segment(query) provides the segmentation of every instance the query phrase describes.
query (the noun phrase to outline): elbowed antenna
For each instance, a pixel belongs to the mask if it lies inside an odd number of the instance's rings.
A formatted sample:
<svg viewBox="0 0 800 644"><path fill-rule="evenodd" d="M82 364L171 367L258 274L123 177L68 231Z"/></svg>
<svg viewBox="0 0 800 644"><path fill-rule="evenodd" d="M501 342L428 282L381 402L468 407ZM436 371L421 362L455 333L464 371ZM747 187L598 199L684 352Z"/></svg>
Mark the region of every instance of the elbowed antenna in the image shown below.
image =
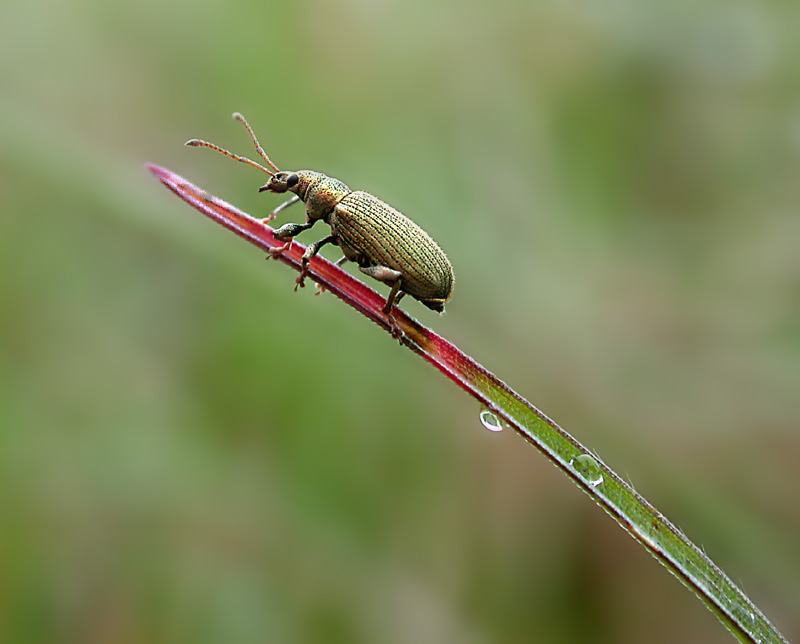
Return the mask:
<svg viewBox="0 0 800 644"><path fill-rule="evenodd" d="M247 130L255 147L257 152L276 173L280 171L276 165L272 162L261 146L253 130L245 118L241 113L234 112L232 116L234 119L242 123Z"/></svg>
<svg viewBox="0 0 800 644"><path fill-rule="evenodd" d="M196 147L207 147L237 161L247 164L260 170L272 176L279 171L278 167L272 162L261 146L254 132L245 118L237 112L232 115L234 119L241 122L247 130L258 154L265 160L268 166L274 170L273 172L256 162L250 159L230 152L216 145L206 141L198 139L189 139L184 145Z"/></svg>

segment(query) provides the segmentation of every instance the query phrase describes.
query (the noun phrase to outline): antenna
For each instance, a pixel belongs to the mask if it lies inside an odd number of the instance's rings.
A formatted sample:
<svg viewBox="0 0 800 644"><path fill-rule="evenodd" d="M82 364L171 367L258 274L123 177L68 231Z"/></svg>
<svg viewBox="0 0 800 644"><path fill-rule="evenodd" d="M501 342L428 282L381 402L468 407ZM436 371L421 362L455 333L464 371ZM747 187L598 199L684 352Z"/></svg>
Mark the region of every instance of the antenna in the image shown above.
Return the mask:
<svg viewBox="0 0 800 644"><path fill-rule="evenodd" d="M241 162L256 168L272 176L279 171L278 167L273 163L264 151L250 125L240 113L237 112L233 114L233 118L240 122L245 126L258 153L266 162L268 166L274 170L273 172L256 162L248 158L235 154L216 145L206 141L198 139L189 139L184 145L196 147L205 147L211 149L237 161Z"/></svg>

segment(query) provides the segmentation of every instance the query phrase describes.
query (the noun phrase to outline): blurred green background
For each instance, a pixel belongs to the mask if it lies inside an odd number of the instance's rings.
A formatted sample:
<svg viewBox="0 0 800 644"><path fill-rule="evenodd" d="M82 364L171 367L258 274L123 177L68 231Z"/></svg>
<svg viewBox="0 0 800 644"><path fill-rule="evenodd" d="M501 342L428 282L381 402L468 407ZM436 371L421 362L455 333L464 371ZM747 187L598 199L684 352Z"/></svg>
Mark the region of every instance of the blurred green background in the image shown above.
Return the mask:
<svg viewBox="0 0 800 644"><path fill-rule="evenodd" d="M470 398L333 297L292 292L294 275L175 199L143 169L146 160L167 166L251 213L267 213L279 199L256 194L263 175L206 151L181 146L190 137L206 138L243 154L253 152L230 112L244 112L278 166L317 169L378 195L422 224L448 252L459 280L444 318L407 299L404 308L464 348L591 447L704 548L790 638L800 638L800 433L800 39L800 5L792 2L510 2L371 2L66 2L5 0L0 11L0 640L11 643L298 642L305 643L730 642L730 636L706 609L541 456L511 432L487 433ZM280 222L303 218L296 206Z"/></svg>

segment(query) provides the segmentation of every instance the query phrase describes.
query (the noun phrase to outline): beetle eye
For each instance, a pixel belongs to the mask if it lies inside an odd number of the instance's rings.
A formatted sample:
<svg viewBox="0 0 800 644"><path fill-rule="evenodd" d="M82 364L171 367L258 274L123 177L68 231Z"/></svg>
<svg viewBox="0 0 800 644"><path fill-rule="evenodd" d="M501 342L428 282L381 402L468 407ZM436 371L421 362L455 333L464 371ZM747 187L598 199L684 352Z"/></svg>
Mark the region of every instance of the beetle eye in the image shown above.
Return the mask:
<svg viewBox="0 0 800 644"><path fill-rule="evenodd" d="M291 188L298 184L299 180L299 178L297 174L291 174L287 179L286 184L287 188Z"/></svg>

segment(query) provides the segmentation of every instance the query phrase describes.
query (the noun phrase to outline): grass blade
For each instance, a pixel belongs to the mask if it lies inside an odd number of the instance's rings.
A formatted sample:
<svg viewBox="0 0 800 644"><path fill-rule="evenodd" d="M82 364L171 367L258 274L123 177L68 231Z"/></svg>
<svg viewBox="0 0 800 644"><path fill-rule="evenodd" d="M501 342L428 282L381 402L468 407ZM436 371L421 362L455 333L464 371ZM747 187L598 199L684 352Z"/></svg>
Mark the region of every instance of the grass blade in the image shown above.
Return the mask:
<svg viewBox="0 0 800 644"><path fill-rule="evenodd" d="M394 310L395 321L403 334L400 342L425 359L473 397L490 413L512 428L543 453L673 574L696 594L741 642L787 644L786 640L743 592L710 559L707 555L595 455L539 410L465 353L400 310ZM174 193L204 214L265 251L283 246L274 236L272 228L197 187L170 171L154 165L148 165L149 170ZM385 297L319 255L310 260L308 277L391 333L392 328L381 310L385 302ZM296 241L278 259L299 271L305 247Z"/></svg>

